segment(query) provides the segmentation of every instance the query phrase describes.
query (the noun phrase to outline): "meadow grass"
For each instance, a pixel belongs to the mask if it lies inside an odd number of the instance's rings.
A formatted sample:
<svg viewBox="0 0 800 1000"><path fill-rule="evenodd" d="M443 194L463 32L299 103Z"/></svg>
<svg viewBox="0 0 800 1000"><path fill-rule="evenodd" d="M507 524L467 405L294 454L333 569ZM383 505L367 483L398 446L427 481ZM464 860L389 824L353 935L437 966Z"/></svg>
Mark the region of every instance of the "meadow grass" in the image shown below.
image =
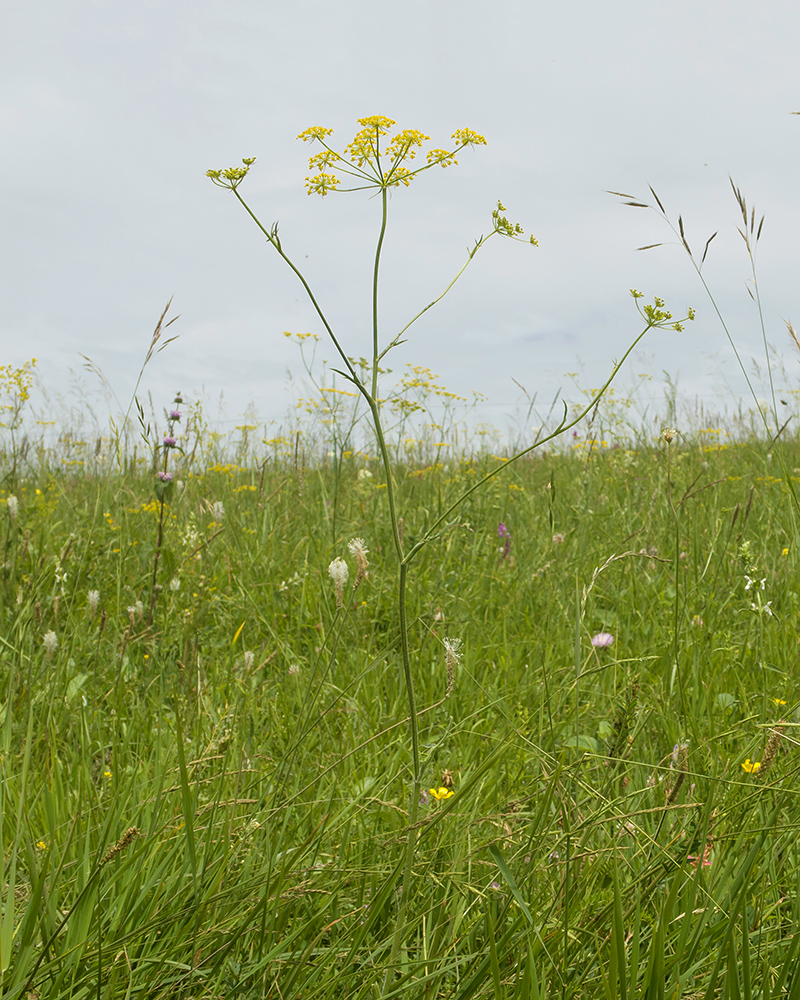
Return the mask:
<svg viewBox="0 0 800 1000"><path fill-rule="evenodd" d="M351 358L273 226L264 227L238 191L255 160L207 175L235 196L300 285L337 356L336 383L315 381L299 424L258 452L252 423L243 424L233 462L196 407L188 420L178 395L158 441L137 396L92 457L66 434L55 451L20 438L32 368L0 368L10 421L4 458L0 750L2 828L0 971L3 997L502 998L800 997L797 820L793 787L799 698L795 687L800 443L780 421L766 342L771 401L757 407L756 434L737 426L647 435L610 388L622 363L650 330L681 330L660 299L637 308L645 326L581 409L552 414L502 457L463 436L456 398L427 368L410 366L387 397L379 394L384 358L451 288L491 237L523 240L501 202L449 286L388 339L379 326L379 275L390 191L486 140L465 128L409 170L427 136L373 115L340 154L329 145L330 129L315 125L298 136L323 148L309 159L308 193L334 194L342 174L381 198L372 283L371 358ZM754 276L755 215L735 188ZM145 365L162 349L168 306L155 328ZM130 449L133 404L149 458ZM676 232L700 275L690 249L679 216Z"/></svg>
<svg viewBox="0 0 800 1000"><path fill-rule="evenodd" d="M392 948L408 831L411 770L395 601L397 579L381 464L354 454L335 466L276 458L248 467L177 462L163 512L163 535L153 620L146 622L161 507L149 471L91 476L41 468L4 492L0 733L3 854L0 960L6 997L371 997L380 993ZM423 780L402 946L389 983L389 995L415 997L796 996L799 816L794 792L797 691L797 532L791 493L800 475L800 441L744 442L719 445L720 434L629 449L581 447L522 459L464 502L456 524L420 553L407 595ZM478 457L446 465L394 464L404 543L408 545L494 460ZM339 557L352 569L340 609L327 567ZM358 587L348 541L364 539L370 568ZM444 639L463 640L451 685Z"/></svg>

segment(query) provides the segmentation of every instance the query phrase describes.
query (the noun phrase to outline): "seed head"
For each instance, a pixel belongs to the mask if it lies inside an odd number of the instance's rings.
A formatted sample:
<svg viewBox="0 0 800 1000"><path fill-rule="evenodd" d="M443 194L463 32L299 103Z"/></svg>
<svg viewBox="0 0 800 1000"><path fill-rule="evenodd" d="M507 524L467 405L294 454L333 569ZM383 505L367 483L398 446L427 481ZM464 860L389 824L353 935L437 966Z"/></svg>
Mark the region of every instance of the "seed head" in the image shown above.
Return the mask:
<svg viewBox="0 0 800 1000"><path fill-rule="evenodd" d="M135 838L142 835L140 830L136 827L129 827L120 838L115 845L108 850L99 863L99 867L103 867L108 863L112 861L128 847Z"/></svg>
<svg viewBox="0 0 800 1000"><path fill-rule="evenodd" d="M776 727L771 730L763 755L758 775L759 780L763 780L766 774L772 765L781 746L783 730L783 726L779 723Z"/></svg>
<svg viewBox="0 0 800 1000"><path fill-rule="evenodd" d="M369 563L367 557L369 550L366 548L364 540L360 538L354 538L348 544L348 548L352 556L356 559L357 569L357 574L353 589L357 589L366 576Z"/></svg>
<svg viewBox="0 0 800 1000"><path fill-rule="evenodd" d="M445 697L449 697L453 690L455 683L455 672L462 656L459 651L462 644L462 639L447 637L442 640L445 648L445 661L448 683Z"/></svg>

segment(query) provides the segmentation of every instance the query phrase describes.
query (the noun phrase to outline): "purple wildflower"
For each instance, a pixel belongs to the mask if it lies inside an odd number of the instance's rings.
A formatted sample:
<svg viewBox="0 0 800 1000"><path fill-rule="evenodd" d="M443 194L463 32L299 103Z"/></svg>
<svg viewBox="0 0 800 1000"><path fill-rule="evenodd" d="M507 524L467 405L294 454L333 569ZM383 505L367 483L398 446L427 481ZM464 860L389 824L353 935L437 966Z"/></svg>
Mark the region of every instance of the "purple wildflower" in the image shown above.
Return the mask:
<svg viewBox="0 0 800 1000"><path fill-rule="evenodd" d="M501 522L498 526L498 533L499 537L505 539L504 546L502 552L502 558L506 558L509 554L511 545L511 534L505 523Z"/></svg>
<svg viewBox="0 0 800 1000"><path fill-rule="evenodd" d="M177 442L175 438L171 436L165 436L163 440L163 446L166 448L172 448L176 446Z"/></svg>
<svg viewBox="0 0 800 1000"><path fill-rule="evenodd" d="M169 420L175 422L180 421L182 416L181 412L175 409L169 412Z"/></svg>
<svg viewBox="0 0 800 1000"><path fill-rule="evenodd" d="M159 480L164 483L168 483L172 481L172 474L168 472L163 471L159 471L157 474Z"/></svg>
<svg viewBox="0 0 800 1000"><path fill-rule="evenodd" d="M601 632L591 637L591 644L593 647L606 648L611 646L614 642L614 637L612 634L605 632Z"/></svg>

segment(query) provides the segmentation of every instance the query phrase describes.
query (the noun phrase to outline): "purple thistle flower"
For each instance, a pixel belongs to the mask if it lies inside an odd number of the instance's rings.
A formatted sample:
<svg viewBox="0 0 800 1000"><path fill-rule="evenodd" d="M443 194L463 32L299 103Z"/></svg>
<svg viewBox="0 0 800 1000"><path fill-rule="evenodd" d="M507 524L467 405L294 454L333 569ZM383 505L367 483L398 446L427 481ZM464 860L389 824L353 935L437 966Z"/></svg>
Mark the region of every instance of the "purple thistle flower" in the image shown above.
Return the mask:
<svg viewBox="0 0 800 1000"><path fill-rule="evenodd" d="M593 647L606 648L611 646L614 642L614 637L612 634L605 632L601 632L591 637L591 644Z"/></svg>
<svg viewBox="0 0 800 1000"><path fill-rule="evenodd" d="M177 442L175 438L171 436L165 436L163 440L163 446L166 448L172 448L176 446Z"/></svg>
<svg viewBox="0 0 800 1000"><path fill-rule="evenodd" d="M172 481L172 474L168 472L163 471L159 471L157 474L158 479L163 483L168 483Z"/></svg>
<svg viewBox="0 0 800 1000"><path fill-rule="evenodd" d="M180 421L182 415L180 411L176 410L171 410L169 413L169 421Z"/></svg>

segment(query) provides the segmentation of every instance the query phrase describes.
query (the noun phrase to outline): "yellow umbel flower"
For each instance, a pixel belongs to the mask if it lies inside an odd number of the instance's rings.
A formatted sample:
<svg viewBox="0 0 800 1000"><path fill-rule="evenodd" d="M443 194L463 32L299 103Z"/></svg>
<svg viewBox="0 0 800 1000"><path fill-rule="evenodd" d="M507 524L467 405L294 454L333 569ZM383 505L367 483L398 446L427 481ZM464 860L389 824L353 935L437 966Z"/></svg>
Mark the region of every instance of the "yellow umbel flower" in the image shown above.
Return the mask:
<svg viewBox="0 0 800 1000"><path fill-rule="evenodd" d="M429 141L430 137L418 130L412 129L406 129L394 137L389 144L387 151L388 155L399 161L407 157L411 159L415 158L416 152L415 147L421 147L424 141Z"/></svg>
<svg viewBox="0 0 800 1000"><path fill-rule="evenodd" d="M467 128L457 130L452 134L451 138L460 146L477 145L481 144L486 145L487 143L485 137Z"/></svg>
<svg viewBox="0 0 800 1000"><path fill-rule="evenodd" d="M304 180L308 189L308 194L317 193L324 196L330 191L334 191L336 187L341 182L335 176L324 172L322 172L313 177L308 177Z"/></svg>
<svg viewBox="0 0 800 1000"><path fill-rule="evenodd" d="M362 125L365 130L373 131L379 135L386 134L397 122L385 116L376 115L358 119L358 123Z"/></svg>
<svg viewBox="0 0 800 1000"><path fill-rule="evenodd" d="M305 141L323 141L327 135L332 135L334 130L332 129L320 126L314 126L306 129L295 138Z"/></svg>

